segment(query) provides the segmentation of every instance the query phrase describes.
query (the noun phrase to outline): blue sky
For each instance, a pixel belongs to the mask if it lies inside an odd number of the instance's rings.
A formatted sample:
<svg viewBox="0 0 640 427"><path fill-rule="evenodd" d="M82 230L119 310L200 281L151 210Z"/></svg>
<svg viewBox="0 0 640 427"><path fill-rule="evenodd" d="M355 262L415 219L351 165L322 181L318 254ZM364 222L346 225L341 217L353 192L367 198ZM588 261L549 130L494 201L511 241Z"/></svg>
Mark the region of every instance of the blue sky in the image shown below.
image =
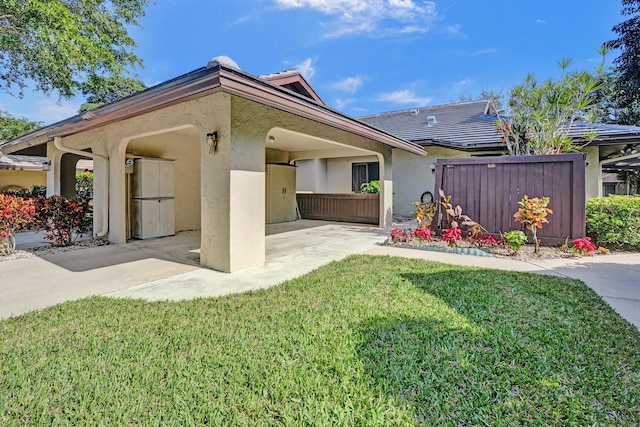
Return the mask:
<svg viewBox="0 0 640 427"><path fill-rule="evenodd" d="M476 96L483 89L505 92L531 72L541 78L559 75L557 61L566 57L574 58L573 68L593 70L600 60L596 50L602 43L616 37L611 28L622 19L619 0L497 0L491 1L469 0L238 0L232 1L158 0L157 4L148 6L146 16L141 20L142 28L132 28L132 34L139 44L136 52L144 61L144 68L136 70L137 77L148 85L157 84L205 65L213 56L228 55L245 71L257 75L298 68L328 105L354 116L458 101L462 95ZM24 98L20 100L3 93L0 99L0 109L48 124L73 115L83 101L81 97L59 101L55 94L47 97L26 90ZM608 58L610 63L618 54L613 51Z"/></svg>

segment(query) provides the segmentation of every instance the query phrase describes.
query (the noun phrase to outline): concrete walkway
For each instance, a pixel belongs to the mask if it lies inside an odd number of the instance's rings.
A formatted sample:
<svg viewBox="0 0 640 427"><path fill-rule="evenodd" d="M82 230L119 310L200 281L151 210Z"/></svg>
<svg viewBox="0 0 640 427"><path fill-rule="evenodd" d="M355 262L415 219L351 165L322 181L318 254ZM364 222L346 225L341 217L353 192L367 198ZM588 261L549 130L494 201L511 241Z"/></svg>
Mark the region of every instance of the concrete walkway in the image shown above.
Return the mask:
<svg viewBox="0 0 640 427"><path fill-rule="evenodd" d="M378 245L387 239L388 233L384 230L365 226L315 221L299 221L294 224L268 227L266 240L267 250L265 265L227 274L198 267L199 251L199 235L195 233L183 233L171 238L135 242L122 246L106 246L0 263L0 318L16 315L69 300L95 295L123 298L140 298L148 300L180 300L201 297L212 297L269 287L304 274L327 263L354 254L388 255L422 259L453 264L526 272L558 275L582 280L593 289L623 317L640 329L640 255L632 254L526 262L501 258L480 257L382 246Z"/></svg>

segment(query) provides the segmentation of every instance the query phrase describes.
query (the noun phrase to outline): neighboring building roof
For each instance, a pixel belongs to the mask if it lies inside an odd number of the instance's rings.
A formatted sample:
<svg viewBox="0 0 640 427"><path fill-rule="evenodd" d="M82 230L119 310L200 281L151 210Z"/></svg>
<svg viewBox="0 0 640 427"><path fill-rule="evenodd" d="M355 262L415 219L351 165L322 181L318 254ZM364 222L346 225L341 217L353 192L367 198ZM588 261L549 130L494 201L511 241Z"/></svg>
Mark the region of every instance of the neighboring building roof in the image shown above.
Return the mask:
<svg viewBox="0 0 640 427"><path fill-rule="evenodd" d="M501 135L493 124L496 118L487 114L489 106L488 100L447 104L387 112L358 118L360 120L399 136L404 139L423 145L440 145L466 149L478 146L487 147L501 147Z"/></svg>
<svg viewBox="0 0 640 427"><path fill-rule="evenodd" d="M46 157L35 156L13 155L6 155L0 152L0 170L42 170L43 163L47 160Z"/></svg>
<svg viewBox="0 0 640 427"><path fill-rule="evenodd" d="M502 137L496 126L497 116L488 113L489 109L489 101L483 100L468 102L447 104L395 111L360 117L359 120L363 121L407 140L423 145L437 145L466 150L503 150ZM595 145L608 144L640 143L640 127L608 124L578 122L574 124L569 134L577 140L581 139L585 132L594 131L597 136L591 143Z"/></svg>
<svg viewBox="0 0 640 427"><path fill-rule="evenodd" d="M7 155L0 152L0 170L34 170L41 171L43 167L43 163L48 160L46 157L40 156L12 155ZM93 170L93 160L82 159L77 162L76 167L76 171Z"/></svg>
<svg viewBox="0 0 640 427"><path fill-rule="evenodd" d="M302 94L240 70L228 58L221 62L214 58L208 65L115 102L53 124L17 138L0 146L0 150L6 153L20 152L21 154L44 155L43 145L57 136L62 137L67 136L154 111L176 104L222 91L257 102L372 139L388 146L421 155L425 154L422 147L328 107L321 102ZM295 81L303 82L300 75ZM273 79L282 81L285 77Z"/></svg>

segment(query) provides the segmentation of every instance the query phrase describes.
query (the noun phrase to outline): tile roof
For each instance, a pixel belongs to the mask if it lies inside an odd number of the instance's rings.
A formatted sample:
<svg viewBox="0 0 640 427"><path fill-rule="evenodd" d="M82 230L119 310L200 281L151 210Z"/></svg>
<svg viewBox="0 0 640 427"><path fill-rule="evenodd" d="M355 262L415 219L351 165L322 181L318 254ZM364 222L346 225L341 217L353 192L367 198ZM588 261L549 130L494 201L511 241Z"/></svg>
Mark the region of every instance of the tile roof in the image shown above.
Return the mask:
<svg viewBox="0 0 640 427"><path fill-rule="evenodd" d="M35 156L13 155L6 155L0 152L0 170L42 170L42 163L48 159L45 157Z"/></svg>
<svg viewBox="0 0 640 427"><path fill-rule="evenodd" d="M497 119L496 115L487 114L488 108L488 101L481 101L455 103L388 112L357 118L362 121L405 139L423 145L439 145L467 150L503 150L505 146L501 145L501 135L496 128L495 123ZM584 133L588 131L594 131L597 135L592 144L617 144L629 142L640 142L640 127L608 124L579 122L574 124L569 134L576 139L581 139Z"/></svg>

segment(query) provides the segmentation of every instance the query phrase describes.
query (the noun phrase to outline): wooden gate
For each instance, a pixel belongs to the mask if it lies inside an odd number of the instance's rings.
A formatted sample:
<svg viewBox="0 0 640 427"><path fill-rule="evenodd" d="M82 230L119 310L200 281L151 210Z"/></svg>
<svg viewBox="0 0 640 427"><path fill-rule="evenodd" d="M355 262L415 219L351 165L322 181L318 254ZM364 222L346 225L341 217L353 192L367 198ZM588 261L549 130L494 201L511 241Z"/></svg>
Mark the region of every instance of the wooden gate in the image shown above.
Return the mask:
<svg viewBox="0 0 640 427"><path fill-rule="evenodd" d="M553 245L564 243L566 238L573 239L585 236L585 153L543 156L504 156L437 160L435 198L438 198L438 189L442 188L446 195L451 195L453 206L460 205L464 213L487 229L491 233L499 233L521 228L520 224L514 221L513 214L518 210L518 203L525 194L531 197L550 197L549 207L555 212L547 217L550 222L537 232L542 244ZM441 220L435 223L436 231L440 231L444 225Z"/></svg>

